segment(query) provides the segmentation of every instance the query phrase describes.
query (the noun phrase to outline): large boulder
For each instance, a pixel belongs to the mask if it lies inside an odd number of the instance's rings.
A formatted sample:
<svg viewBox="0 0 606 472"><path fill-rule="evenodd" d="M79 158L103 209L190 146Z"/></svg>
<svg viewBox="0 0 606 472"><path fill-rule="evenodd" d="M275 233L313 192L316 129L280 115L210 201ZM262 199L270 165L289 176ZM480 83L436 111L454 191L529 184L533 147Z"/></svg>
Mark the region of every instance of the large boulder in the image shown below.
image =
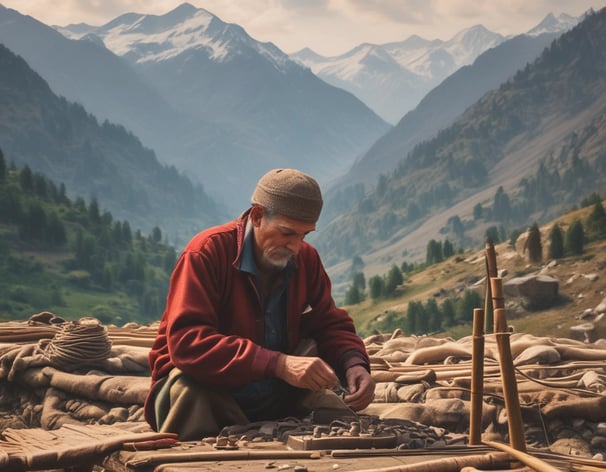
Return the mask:
<svg viewBox="0 0 606 472"><path fill-rule="evenodd" d="M528 308L536 309L537 308L547 308L557 303L559 295L559 281L551 276L545 275L527 275L529 276L516 277L505 281L503 285L504 294L509 297L524 299L524 305Z"/></svg>

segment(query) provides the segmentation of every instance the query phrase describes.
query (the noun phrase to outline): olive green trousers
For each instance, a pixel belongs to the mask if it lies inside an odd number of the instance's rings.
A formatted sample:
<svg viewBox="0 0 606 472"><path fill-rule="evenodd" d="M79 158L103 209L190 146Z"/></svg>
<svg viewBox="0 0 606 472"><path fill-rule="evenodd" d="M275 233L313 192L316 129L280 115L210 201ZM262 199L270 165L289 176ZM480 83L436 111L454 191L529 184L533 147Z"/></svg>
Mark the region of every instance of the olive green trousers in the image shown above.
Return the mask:
<svg viewBox="0 0 606 472"><path fill-rule="evenodd" d="M209 437L215 436L226 426L247 424L251 422L231 395L201 385L175 367L156 389L157 393L154 400L154 412L158 431L176 433L181 441L194 441ZM346 406L342 399L330 390L316 392L301 390L301 394L293 407L293 412L287 416L302 417L318 409L342 410L346 414L351 414L351 410Z"/></svg>

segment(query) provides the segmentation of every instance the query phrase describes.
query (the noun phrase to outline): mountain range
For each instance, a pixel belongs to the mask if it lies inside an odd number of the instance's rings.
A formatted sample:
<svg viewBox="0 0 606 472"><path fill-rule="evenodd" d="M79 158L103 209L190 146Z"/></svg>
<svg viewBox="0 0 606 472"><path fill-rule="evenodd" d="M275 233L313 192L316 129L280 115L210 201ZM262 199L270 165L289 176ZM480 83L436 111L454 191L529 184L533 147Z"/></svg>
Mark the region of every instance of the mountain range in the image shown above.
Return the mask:
<svg viewBox="0 0 606 472"><path fill-rule="evenodd" d="M536 59L522 67L509 79L483 95L432 138L418 142L391 171L380 175L375 186L368 192L349 192L348 197L356 199L350 210L341 213L329 222L314 242L328 261L329 271L337 281L347 280L351 273L352 257L362 260L368 272L386 273L390 264L423 259L428 241L447 238L456 245L466 247L481 244L489 231L503 240L518 231L524 231L534 222L541 223L572 207L591 193L602 193L606 172L606 53L602 45L606 43L606 7L598 12L589 12L579 24L550 43ZM440 103L447 108L448 96ZM392 145L398 140L394 133Z"/></svg>
<svg viewBox="0 0 606 472"><path fill-rule="evenodd" d="M233 215L247 204L253 184L268 167L296 166L318 177L328 196L319 231L312 236L333 274L346 277L348 260L359 254L369 266L380 267L402 257L419 259L429 238L446 235L462 245L480 241L486 227L524 225L519 203L536 185L538 169L547 168L551 183L576 168L577 177L566 177L567 193L540 210L528 203L524 217L541 219L595 186L600 174L599 146L601 142L600 83L590 80L600 69L599 26L586 33L587 41L577 35L600 14L589 14L562 44L557 37L567 17L548 17L528 34L506 39L477 26L463 32L447 45L414 37L385 49L362 44L351 57L365 58L364 66L381 65L404 44L434 51L416 58L414 74L430 78L457 61L468 62L440 82L393 128L351 93L324 82L272 44L255 42L241 27L225 23L207 11L184 4L163 16L129 13L99 27L81 24L52 28L0 5L0 41L31 65L0 94L14 115L0 119L6 133L0 133L0 145L9 159L29 164L60 182L66 179L75 192L98 196L117 206L108 208L119 217L131 210L147 223L161 221L167 212L180 219L184 194L194 195L201 226L220 215ZM515 207L507 218L495 214L493 199L504 194ZM18 107L18 100L29 94L28 83L37 83L35 97L44 95L44 100L29 100L26 107ZM156 180L166 172L172 176L167 185ZM111 185L127 186L133 181L130 195ZM556 107L554 87L565 106ZM484 216L474 217L477 205L485 209ZM593 169L593 180L581 173L585 168ZM180 197L173 184L187 190ZM418 58L436 58L435 65ZM375 83L367 87L387 92ZM490 40L495 47L481 49ZM122 142L127 153L116 150ZM555 82L563 74L567 83ZM448 52L450 60L438 62ZM571 187L570 181L587 185ZM138 207L136 197L146 204Z"/></svg>
<svg viewBox="0 0 606 472"><path fill-rule="evenodd" d="M269 168L298 166L324 180L345 171L353 160L389 129L389 125L351 94L326 83L292 60L272 44L255 41L240 26L226 23L205 10L184 4L164 15L125 14L100 27L89 27L82 24L61 29L70 39L46 25L8 9L0 8L0 42L23 57L49 84L56 93L79 103L96 116L125 126L156 152L159 160L183 171L235 215L247 204L255 183Z"/></svg>
<svg viewBox="0 0 606 472"><path fill-rule="evenodd" d="M408 112L416 107L425 95L449 76L462 67L471 64L479 55L511 38L490 31L480 24L461 31L447 41L435 39L430 40L414 35L403 41L383 44L371 44L365 43L339 56L329 57L322 56L307 48L292 54L292 58L307 66L319 77L331 84L349 91L358 97L386 121L395 124ZM526 33L529 37L547 33L560 34L574 26L580 19L564 14L556 16L550 13L536 26Z"/></svg>
<svg viewBox="0 0 606 472"><path fill-rule="evenodd" d="M520 35L507 40L483 53L470 65L462 67L445 79L425 96L414 110L409 111L398 124L375 142L364 155L357 159L347 172L334 181L328 193L326 212L328 216L340 213L354 205L356 201L346 197L349 193L348 189L355 188L362 183L366 189L372 187L380 175L391 173L416 145L432 138L449 125L472 104L478 100L487 92L496 88L510 78L528 63L534 61L541 53L559 34L555 33L544 33L535 36Z"/></svg>

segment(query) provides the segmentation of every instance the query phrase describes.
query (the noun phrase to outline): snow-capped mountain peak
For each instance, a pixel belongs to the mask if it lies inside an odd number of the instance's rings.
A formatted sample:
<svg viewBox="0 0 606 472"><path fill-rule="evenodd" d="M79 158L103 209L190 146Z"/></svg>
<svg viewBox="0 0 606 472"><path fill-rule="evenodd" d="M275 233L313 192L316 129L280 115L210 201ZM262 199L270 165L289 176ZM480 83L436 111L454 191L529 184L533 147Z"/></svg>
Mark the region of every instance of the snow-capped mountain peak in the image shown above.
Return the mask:
<svg viewBox="0 0 606 472"><path fill-rule="evenodd" d="M545 33L562 33L574 27L581 19L563 13L556 17L553 13L549 13L539 24L526 33L531 36L536 36Z"/></svg>
<svg viewBox="0 0 606 472"><path fill-rule="evenodd" d="M224 22L216 16L204 9L195 7L188 3L184 3L164 15L158 15L127 13L100 27L88 27L88 25L73 25L55 28L72 39L100 38L106 47L114 53L137 63L156 62L165 61L192 50L204 50L211 61L219 62L228 60L233 55L241 54L245 49L253 49L274 64L277 69L288 67L291 59L271 43L260 43L250 37L242 27Z"/></svg>

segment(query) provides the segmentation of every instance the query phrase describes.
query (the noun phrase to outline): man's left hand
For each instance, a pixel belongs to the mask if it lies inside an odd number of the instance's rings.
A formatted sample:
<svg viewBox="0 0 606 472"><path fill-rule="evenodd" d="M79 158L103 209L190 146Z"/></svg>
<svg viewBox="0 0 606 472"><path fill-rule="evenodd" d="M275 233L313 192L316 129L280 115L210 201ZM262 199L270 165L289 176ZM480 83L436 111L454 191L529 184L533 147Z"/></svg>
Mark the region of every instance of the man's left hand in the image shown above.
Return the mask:
<svg viewBox="0 0 606 472"><path fill-rule="evenodd" d="M374 397L375 383L370 374L362 365L356 365L348 369L345 373L349 391L349 394L345 395L343 399L347 405L355 411L361 410L367 407L372 401Z"/></svg>

